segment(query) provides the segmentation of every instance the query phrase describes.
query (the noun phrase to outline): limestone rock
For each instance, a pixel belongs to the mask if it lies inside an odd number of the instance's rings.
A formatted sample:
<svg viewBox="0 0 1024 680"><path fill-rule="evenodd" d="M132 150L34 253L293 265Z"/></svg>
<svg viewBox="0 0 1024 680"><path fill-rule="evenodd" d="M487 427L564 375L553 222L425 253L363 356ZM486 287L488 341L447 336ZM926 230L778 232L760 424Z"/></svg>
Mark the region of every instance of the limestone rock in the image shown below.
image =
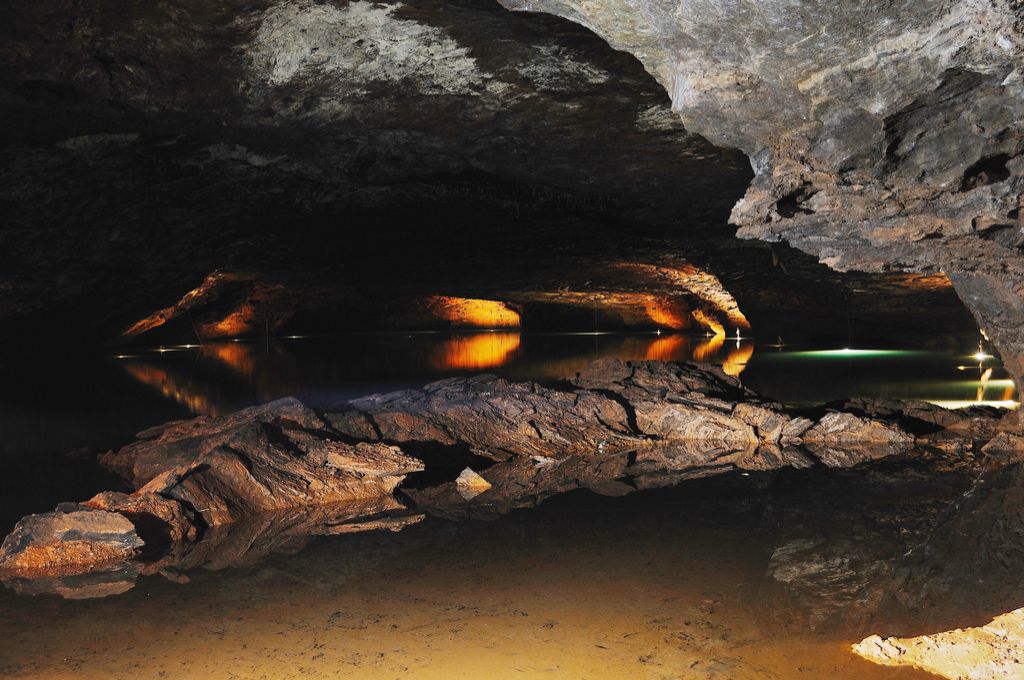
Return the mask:
<svg viewBox="0 0 1024 680"><path fill-rule="evenodd" d="M205 525L190 510L179 501L152 493L138 493L129 495L117 492L102 492L83 504L84 506L118 513L131 521L137 532L149 547L159 546L196 539L199 528Z"/></svg>
<svg viewBox="0 0 1024 680"><path fill-rule="evenodd" d="M1005 463L1014 462L1021 462L1024 458L1024 436L1016 435L1005 432L1000 433L982 448L982 452Z"/></svg>
<svg viewBox="0 0 1024 680"><path fill-rule="evenodd" d="M0 573L5 577L64 576L111 568L136 556L144 544L137 534L134 525L120 514L73 504L63 504L53 512L29 516L21 520L0 548Z"/></svg>
<svg viewBox="0 0 1024 680"><path fill-rule="evenodd" d="M139 499L170 498L200 512L204 525L217 525L235 521L246 514L389 495L408 473L423 470L422 464L393 447L371 443L346 444L338 440L307 406L288 398L219 418L202 417L168 424L139 433L143 439L100 461L116 470L132 469L136 484L145 481L138 495Z"/></svg>
<svg viewBox="0 0 1024 680"><path fill-rule="evenodd" d="M499 0L509 9L550 12L588 26L617 48L634 53L660 81L686 125L716 143L738 147L747 153L757 177L731 214L741 237L788 242L840 271L943 271L999 350L1013 379L1024 380L1024 257L1020 200L1024 182L1024 134L1020 126L1024 88L1021 67L1024 51L1019 4L1012 1L943 0L926 4L915 2L823 3L758 0L739 13L732 3L718 0L596 0L583 6L558 0Z"/></svg>
<svg viewBox="0 0 1024 680"><path fill-rule="evenodd" d="M236 436L239 431L256 423L270 423L280 427L296 426L316 430L324 426L312 410L294 398L285 398L265 405L245 409L223 417L213 418L203 416L189 420L170 422L138 433L139 441L125 447L116 453L108 453L100 458L100 463L128 477L139 489L158 475L175 466L193 461Z"/></svg>
<svg viewBox="0 0 1024 680"><path fill-rule="evenodd" d="M953 680L968 678L972 680L1003 680L1021 677L1024 664L1024 609L1018 609L997 617L985 626L956 630L910 638L884 638L874 635L853 646L853 651L865 658L876 663L893 666L914 666Z"/></svg>
<svg viewBox="0 0 1024 680"><path fill-rule="evenodd" d="M626 410L617 401L593 392L573 393L543 388L534 384L514 384L489 375L472 378L457 378L434 383L421 390L371 396L349 402L340 413L326 413L325 418L337 431L352 437L366 436L366 423L371 421L375 439L391 442L431 442L442 445L468 445L473 452L499 461L513 456L535 456L560 457L575 452L629 448L641 441L631 428Z"/></svg>
<svg viewBox="0 0 1024 680"><path fill-rule="evenodd" d="M230 523L248 515L270 511L390 495L407 473L424 469L419 461L402 455L395 447L363 443L351 446L327 440L319 462L317 456L288 446L289 439L275 443L258 423L239 430L227 445L222 445L204 453L194 460L168 470L142 488L142 493L155 493L181 501L201 513L204 523L213 526ZM345 460L357 461L348 466Z"/></svg>
<svg viewBox="0 0 1024 680"><path fill-rule="evenodd" d="M660 457L659 467L677 470L687 467L730 466L748 469L771 469L790 464L807 466L811 459L793 447L802 445L827 465L844 468L869 459L891 455L912 445L915 438L894 422L832 411L816 422L784 413L780 405L757 395L717 367L699 364L601 359L563 381L574 390L556 390L529 384L512 384L492 376L442 381L418 390L355 399L323 417L344 435L373 441L431 443L443 446L468 446L472 452L500 461L515 456L551 459L634 450L640 463L649 456Z"/></svg>

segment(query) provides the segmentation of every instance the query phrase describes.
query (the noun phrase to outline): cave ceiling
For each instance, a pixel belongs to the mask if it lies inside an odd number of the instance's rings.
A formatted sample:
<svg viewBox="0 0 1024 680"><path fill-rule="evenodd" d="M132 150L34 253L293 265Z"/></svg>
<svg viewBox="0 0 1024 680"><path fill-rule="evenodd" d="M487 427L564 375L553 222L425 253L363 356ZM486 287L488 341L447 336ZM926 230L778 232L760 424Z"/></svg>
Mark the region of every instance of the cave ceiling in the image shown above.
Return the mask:
<svg viewBox="0 0 1024 680"><path fill-rule="evenodd" d="M403 314L423 296L446 295L505 300L545 321L616 295L679 295L679 276L691 266L714 273L758 332L806 335L856 318L861 331L881 336L909 318L923 338L972 330L943 275L947 275L1020 377L1022 266L1020 260L1020 9L1005 3L896 3L880 15L869 4L654 2L511 0L407 0L402 2L15 0L0 7L0 207L0 341L9 347L72 334L90 344L116 339L152 315L181 306L191 290L216 289L225 308L242 301L260 306L265 322L315 325L328 314L339 327ZM866 272L835 276L819 260L835 269Z"/></svg>

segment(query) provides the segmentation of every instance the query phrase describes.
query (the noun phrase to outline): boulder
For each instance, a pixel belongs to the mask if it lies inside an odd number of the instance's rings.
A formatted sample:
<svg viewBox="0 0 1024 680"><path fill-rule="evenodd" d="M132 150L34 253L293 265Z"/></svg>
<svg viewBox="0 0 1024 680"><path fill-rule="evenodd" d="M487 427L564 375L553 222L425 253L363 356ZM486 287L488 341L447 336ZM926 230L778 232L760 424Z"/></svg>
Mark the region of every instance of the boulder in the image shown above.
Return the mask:
<svg viewBox="0 0 1024 680"><path fill-rule="evenodd" d="M881 637L874 635L853 646L853 651L863 657L878 664L893 666L913 666L950 679L992 680L1021 677L1021 669L1024 664L1024 609L1018 609L997 617L988 624L980 627L955 630L906 639Z"/></svg>
<svg viewBox="0 0 1024 680"><path fill-rule="evenodd" d="M106 503L130 516L159 519L169 537L188 534L187 523L174 504L197 511L202 517L200 525L214 526L232 522L247 514L390 495L408 473L423 470L423 465L394 447L376 443L348 444L338 440L313 411L295 399L287 398L218 418L203 417L170 423L140 433L141 440L101 459L104 464L116 470L128 471L141 490L134 497L104 496L90 501L102 508Z"/></svg>
<svg viewBox="0 0 1024 680"><path fill-rule="evenodd" d="M132 523L121 514L74 504L61 504L55 511L26 517L19 522L0 548L0 573L5 577L65 576L111 568L136 556L144 544Z"/></svg>

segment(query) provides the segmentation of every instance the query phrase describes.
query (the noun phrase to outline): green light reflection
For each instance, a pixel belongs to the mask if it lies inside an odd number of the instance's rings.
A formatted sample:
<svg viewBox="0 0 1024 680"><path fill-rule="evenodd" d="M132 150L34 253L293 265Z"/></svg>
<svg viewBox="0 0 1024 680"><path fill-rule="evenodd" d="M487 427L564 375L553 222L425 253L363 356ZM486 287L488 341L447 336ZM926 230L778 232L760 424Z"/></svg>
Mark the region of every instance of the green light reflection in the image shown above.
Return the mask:
<svg viewBox="0 0 1024 680"><path fill-rule="evenodd" d="M793 357L867 357L874 356L895 357L904 356L906 357L926 354L920 351L900 350L883 350L857 349L843 348L845 349L833 350L807 351L787 353Z"/></svg>

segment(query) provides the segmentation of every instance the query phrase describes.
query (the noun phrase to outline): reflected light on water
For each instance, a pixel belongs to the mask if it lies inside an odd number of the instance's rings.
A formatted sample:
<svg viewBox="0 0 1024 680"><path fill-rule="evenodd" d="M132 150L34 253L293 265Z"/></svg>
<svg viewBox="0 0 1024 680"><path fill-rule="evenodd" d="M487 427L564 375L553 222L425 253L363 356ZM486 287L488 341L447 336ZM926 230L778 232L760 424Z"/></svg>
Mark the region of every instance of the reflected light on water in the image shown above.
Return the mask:
<svg viewBox="0 0 1024 680"><path fill-rule="evenodd" d="M661 333L522 334L518 331L446 332L419 334L358 334L306 339L293 342L210 342L196 349L173 346L138 352L116 363L129 375L195 414L218 415L286 396L294 396L318 406L372 393L414 388L458 374L492 372L510 381L541 382L558 380L605 356L626 360L695 361L722 366L724 373L742 378L748 387L791 406L807 406L850 397L922 400L952 408L973 405L1016 407L1019 400L1016 388L996 362L964 367L966 374L956 370L966 357L952 353L861 349L792 352L756 351L754 341L718 335L701 336ZM954 380L955 375L974 380Z"/></svg>
<svg viewBox="0 0 1024 680"><path fill-rule="evenodd" d="M737 342L737 347L730 350L728 356L722 365L723 370L726 374L736 377L744 370L754 351L754 344L743 345Z"/></svg>
<svg viewBox="0 0 1024 680"><path fill-rule="evenodd" d="M886 356L890 357L909 356L919 354L919 352L904 350L883 350L842 348L844 349L813 351L796 352L790 353L794 356L820 357L824 358L829 357L882 357Z"/></svg>
<svg viewBox="0 0 1024 680"><path fill-rule="evenodd" d="M160 367L141 362L132 361L122 365L125 371L139 382L155 389L168 398L187 407L193 414L215 416L224 415L221 408L217 405L208 392L187 382L183 382L179 377L170 371Z"/></svg>
<svg viewBox="0 0 1024 680"><path fill-rule="evenodd" d="M429 361L431 367L438 370L455 370L488 368L503 365L509 360L520 346L520 333L500 332L453 337L432 352Z"/></svg>

